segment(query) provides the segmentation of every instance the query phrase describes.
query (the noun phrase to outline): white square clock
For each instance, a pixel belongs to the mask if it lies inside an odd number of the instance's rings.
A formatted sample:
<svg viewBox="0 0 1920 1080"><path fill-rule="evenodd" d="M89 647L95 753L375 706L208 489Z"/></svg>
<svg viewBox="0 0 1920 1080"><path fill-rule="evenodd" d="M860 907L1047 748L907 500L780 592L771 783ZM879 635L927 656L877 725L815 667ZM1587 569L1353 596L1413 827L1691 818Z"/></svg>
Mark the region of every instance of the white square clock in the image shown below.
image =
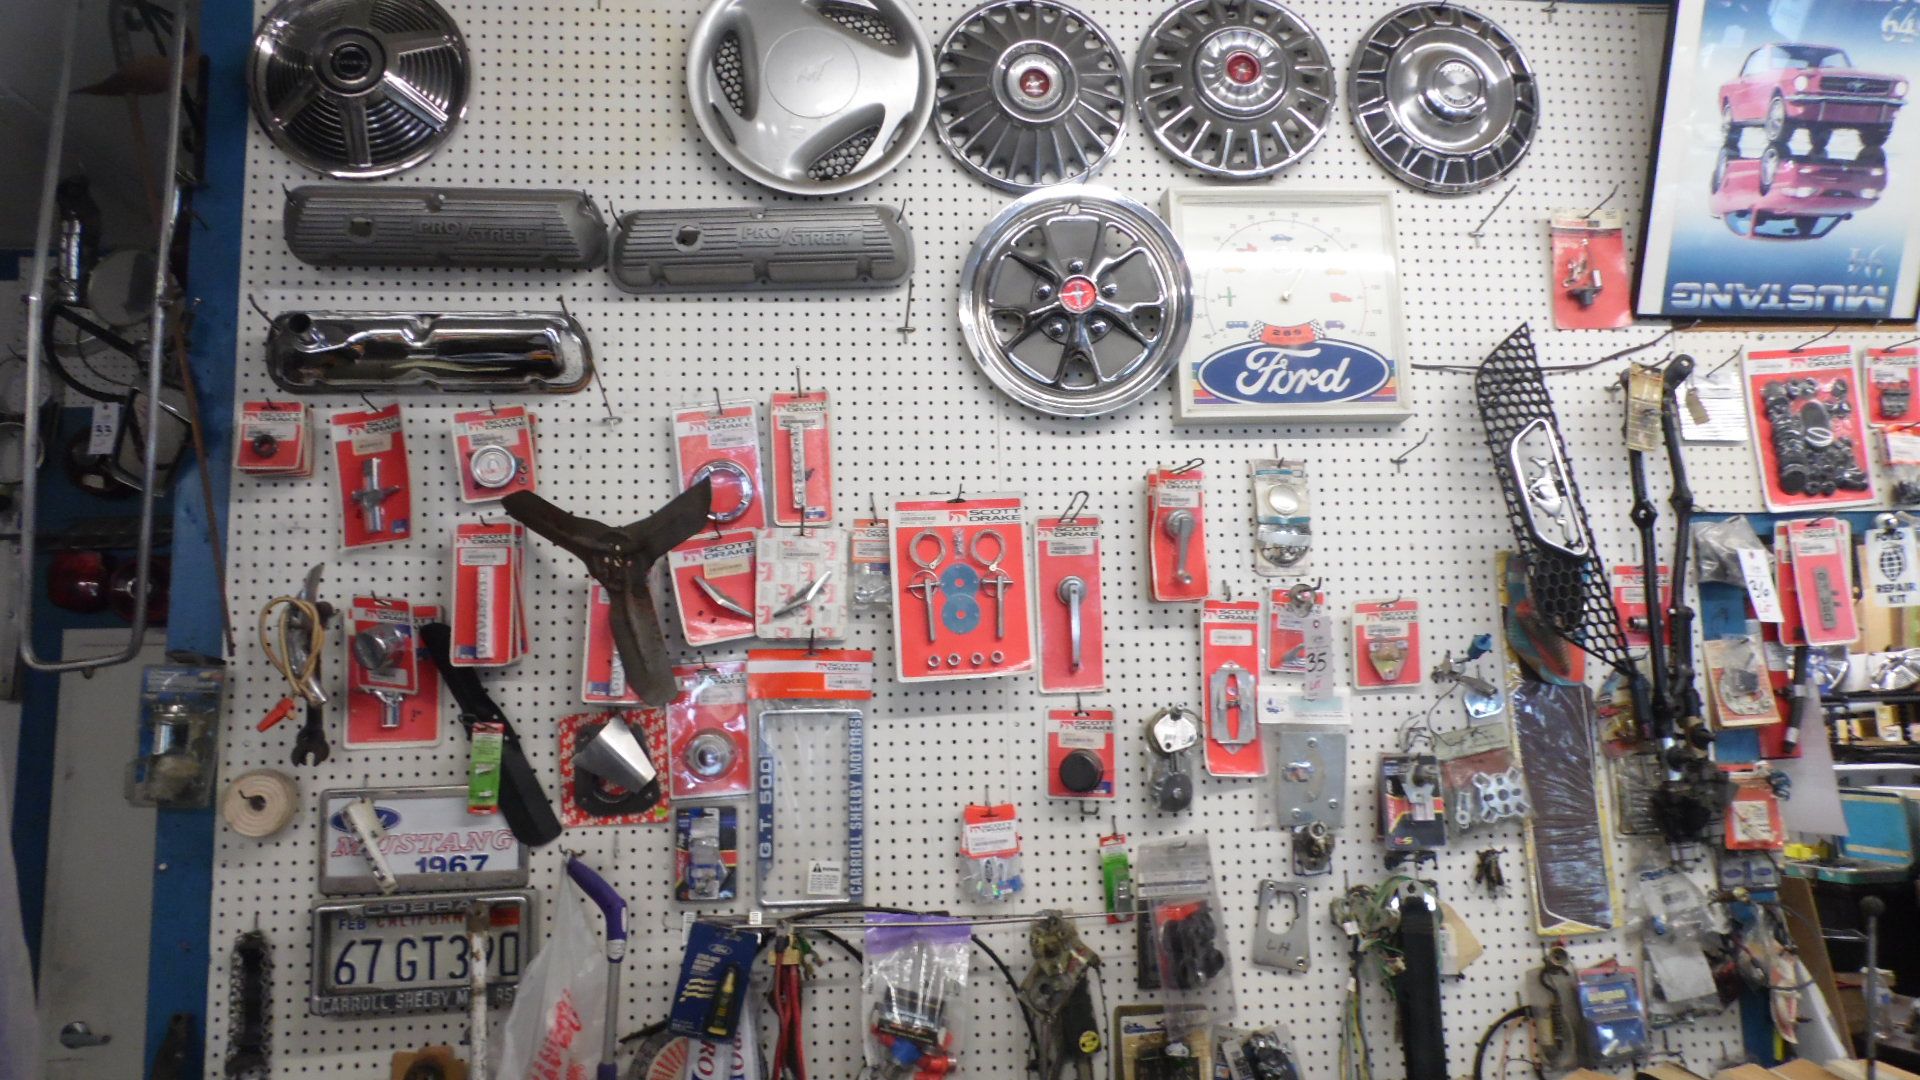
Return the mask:
<svg viewBox="0 0 1920 1080"><path fill-rule="evenodd" d="M1184 250L1193 278L1193 320L1177 369L1178 418L1184 422L1399 422L1411 415L1410 365L1406 357L1391 197L1388 193L1305 191L1290 188L1254 192L1220 189L1169 190L1166 197L1168 222Z"/></svg>

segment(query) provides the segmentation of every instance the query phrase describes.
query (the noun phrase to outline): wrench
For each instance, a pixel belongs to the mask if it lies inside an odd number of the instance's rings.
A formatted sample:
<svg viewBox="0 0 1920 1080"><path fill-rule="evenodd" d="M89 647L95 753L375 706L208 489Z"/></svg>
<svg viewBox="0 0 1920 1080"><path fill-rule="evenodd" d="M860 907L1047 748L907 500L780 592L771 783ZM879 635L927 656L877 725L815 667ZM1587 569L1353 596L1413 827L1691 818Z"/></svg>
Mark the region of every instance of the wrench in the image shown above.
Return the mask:
<svg viewBox="0 0 1920 1080"><path fill-rule="evenodd" d="M1057 596L1068 608L1070 647L1070 670L1078 671L1083 663L1081 606L1085 596L1086 584L1079 576L1067 576L1057 584Z"/></svg>
<svg viewBox="0 0 1920 1080"><path fill-rule="evenodd" d="M316 766L326 761L330 754L330 744L324 732L322 707L317 703L309 703L306 708L305 719L295 738L291 760L294 765Z"/></svg>
<svg viewBox="0 0 1920 1080"><path fill-rule="evenodd" d="M1192 576L1188 569L1190 545L1195 525L1194 515L1188 510L1182 509L1172 512L1163 523L1163 529L1175 544L1174 582L1182 585L1191 584Z"/></svg>

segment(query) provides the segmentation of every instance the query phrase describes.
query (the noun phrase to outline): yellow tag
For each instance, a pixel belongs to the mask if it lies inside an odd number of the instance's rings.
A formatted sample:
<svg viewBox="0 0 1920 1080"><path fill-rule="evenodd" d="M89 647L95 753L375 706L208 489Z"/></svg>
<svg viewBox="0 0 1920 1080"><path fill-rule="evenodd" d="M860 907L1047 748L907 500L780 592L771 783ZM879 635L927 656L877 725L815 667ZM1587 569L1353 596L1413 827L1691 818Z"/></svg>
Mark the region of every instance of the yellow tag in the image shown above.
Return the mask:
<svg viewBox="0 0 1920 1080"><path fill-rule="evenodd" d="M1662 415L1663 393L1662 376L1658 369L1636 364L1630 370L1627 390L1628 394L1625 439L1629 449L1644 452L1659 451L1663 446Z"/></svg>
<svg viewBox="0 0 1920 1080"><path fill-rule="evenodd" d="M1079 1049L1082 1053L1091 1055L1098 1052L1101 1046L1101 1040L1097 1031L1089 1030L1081 1033L1078 1042Z"/></svg>

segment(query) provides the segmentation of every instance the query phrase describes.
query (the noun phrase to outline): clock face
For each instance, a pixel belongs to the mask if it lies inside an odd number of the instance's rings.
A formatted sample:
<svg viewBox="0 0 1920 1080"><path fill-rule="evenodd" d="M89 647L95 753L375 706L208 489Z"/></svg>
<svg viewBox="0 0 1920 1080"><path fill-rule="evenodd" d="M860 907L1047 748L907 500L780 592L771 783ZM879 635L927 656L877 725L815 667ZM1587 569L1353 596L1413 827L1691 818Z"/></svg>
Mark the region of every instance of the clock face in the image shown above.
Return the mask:
<svg viewBox="0 0 1920 1080"><path fill-rule="evenodd" d="M1400 348L1399 285L1387 196L1239 195L1177 192L1172 200L1174 223L1193 273L1195 314L1181 369L1182 419L1300 419L1405 418L1406 371Z"/></svg>

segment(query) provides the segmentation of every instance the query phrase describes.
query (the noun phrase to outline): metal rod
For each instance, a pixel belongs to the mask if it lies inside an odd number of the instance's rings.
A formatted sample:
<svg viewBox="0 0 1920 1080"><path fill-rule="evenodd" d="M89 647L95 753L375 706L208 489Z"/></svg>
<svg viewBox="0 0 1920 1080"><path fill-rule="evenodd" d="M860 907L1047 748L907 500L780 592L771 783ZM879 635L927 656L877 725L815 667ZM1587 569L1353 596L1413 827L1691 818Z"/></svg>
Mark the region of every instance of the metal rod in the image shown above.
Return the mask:
<svg viewBox="0 0 1920 1080"><path fill-rule="evenodd" d="M127 662L139 654L147 630L157 493L155 489L168 308L169 254L180 202L178 173L187 30L193 23L190 4L184 5L175 26L169 66L169 110L153 284L154 302L148 328L147 405L140 518L132 610L127 644L117 652L74 660L50 660L37 655L32 638L32 604L22 604L18 615L21 659L32 669L50 672L89 670ZM75 3L63 39L61 71L50 123L51 128L29 291L25 399L38 402L40 363L47 344L43 331L47 302L46 287L54 205L61 168L79 13L87 5ZM24 417L20 495L20 556L23 580L35 580L38 483L34 449L40 442L39 411L29 407Z"/></svg>

